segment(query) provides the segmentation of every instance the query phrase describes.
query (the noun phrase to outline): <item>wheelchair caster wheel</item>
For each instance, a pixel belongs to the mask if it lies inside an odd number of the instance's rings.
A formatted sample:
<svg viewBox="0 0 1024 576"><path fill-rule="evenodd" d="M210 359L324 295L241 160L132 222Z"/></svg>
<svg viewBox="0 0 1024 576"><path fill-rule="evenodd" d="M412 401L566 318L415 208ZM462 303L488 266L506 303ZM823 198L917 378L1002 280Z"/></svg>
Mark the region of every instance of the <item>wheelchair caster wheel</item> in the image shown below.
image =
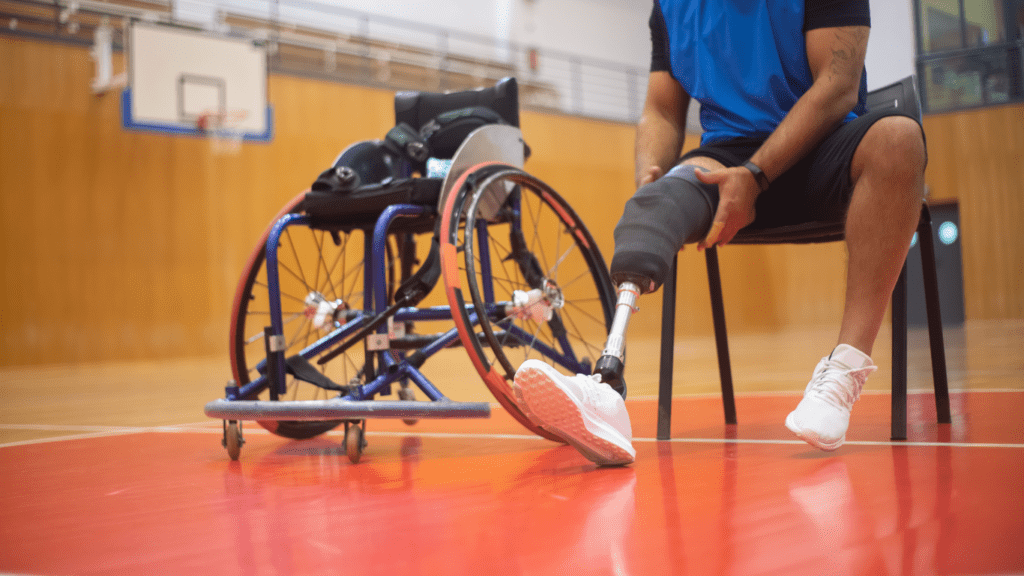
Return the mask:
<svg viewBox="0 0 1024 576"><path fill-rule="evenodd" d="M362 427L357 422L349 425L345 435L344 443L347 456L353 464L359 463L363 450L366 446L365 435Z"/></svg>
<svg viewBox="0 0 1024 576"><path fill-rule="evenodd" d="M238 461L241 447L244 443L240 422L234 421L226 421L224 424L224 436L222 439L222 445L227 449L229 457L233 461Z"/></svg>
<svg viewBox="0 0 1024 576"><path fill-rule="evenodd" d="M414 392L412 388L405 387L398 390L398 396L400 400L405 401L415 401L415 396ZM418 423L418 419L408 418L410 419L403 419L403 422L407 425L411 426Z"/></svg>

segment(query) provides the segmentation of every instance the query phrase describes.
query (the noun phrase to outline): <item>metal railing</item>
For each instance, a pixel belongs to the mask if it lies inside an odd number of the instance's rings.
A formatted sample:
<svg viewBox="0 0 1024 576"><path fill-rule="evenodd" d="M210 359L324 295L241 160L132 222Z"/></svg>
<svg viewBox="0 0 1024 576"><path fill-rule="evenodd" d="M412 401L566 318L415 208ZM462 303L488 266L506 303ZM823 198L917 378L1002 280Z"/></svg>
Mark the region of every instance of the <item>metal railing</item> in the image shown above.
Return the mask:
<svg viewBox="0 0 1024 576"><path fill-rule="evenodd" d="M516 76L521 87L521 107L635 124L639 116L647 82L646 69L554 50L529 48L510 41L353 10L310 0L128 0L8 0L0 3L0 33L48 38L78 44L91 44L94 31L104 21L114 28L113 45L116 50L123 50L125 32L133 19L203 28L218 34L249 38L266 45L270 72L304 75L383 88L443 91L485 86L504 76Z"/></svg>

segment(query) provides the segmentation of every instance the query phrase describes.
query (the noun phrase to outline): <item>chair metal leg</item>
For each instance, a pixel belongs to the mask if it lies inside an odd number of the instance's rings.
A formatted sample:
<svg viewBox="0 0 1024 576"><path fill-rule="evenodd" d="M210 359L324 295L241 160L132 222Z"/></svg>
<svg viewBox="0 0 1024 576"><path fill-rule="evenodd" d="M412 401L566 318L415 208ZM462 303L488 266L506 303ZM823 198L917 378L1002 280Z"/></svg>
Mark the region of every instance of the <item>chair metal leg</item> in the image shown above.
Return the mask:
<svg viewBox="0 0 1024 576"><path fill-rule="evenodd" d="M713 320L717 351L725 419L727 424L736 424L737 420L727 336L720 273L716 248L712 247L705 250L706 262L710 289Z"/></svg>
<svg viewBox="0 0 1024 576"><path fill-rule="evenodd" d="M669 273L663 285L663 301L659 385L657 427L657 440L668 440L671 436L670 428L672 405L672 386L674 351L674 331L678 254L673 260Z"/></svg>
<svg viewBox="0 0 1024 576"><path fill-rule="evenodd" d="M891 440L906 440L907 436L907 290L906 283L907 267L905 261L892 294L891 318L892 322L892 382L891 401L892 405L891 426Z"/></svg>
<svg viewBox="0 0 1024 576"><path fill-rule="evenodd" d="M939 423L951 423L951 418L947 371L938 288L937 270L935 256L930 212L927 204L923 204L920 223L918 229L922 261L923 280L930 346L937 419Z"/></svg>

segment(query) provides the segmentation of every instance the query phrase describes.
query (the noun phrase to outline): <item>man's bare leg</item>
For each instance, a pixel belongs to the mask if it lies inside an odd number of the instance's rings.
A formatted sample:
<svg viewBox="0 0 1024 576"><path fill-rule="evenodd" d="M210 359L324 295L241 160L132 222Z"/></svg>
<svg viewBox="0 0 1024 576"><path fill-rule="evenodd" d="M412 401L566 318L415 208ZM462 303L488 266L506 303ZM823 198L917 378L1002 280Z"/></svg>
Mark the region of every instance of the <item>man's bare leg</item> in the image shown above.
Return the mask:
<svg viewBox="0 0 1024 576"><path fill-rule="evenodd" d="M924 190L925 149L920 126L912 119L900 116L889 116L881 119L869 129L855 152L851 165L851 177L854 187L846 222L846 241L849 256L845 308L838 343L850 345L870 355L894 287L906 258L919 218Z"/></svg>
<svg viewBox="0 0 1024 576"><path fill-rule="evenodd" d="M876 369L870 355L888 303L906 257L919 216L923 194L923 174L925 163L925 148L920 126L911 118L892 116L883 118L870 128L858 146L851 163L851 177L854 188L846 220L846 238L849 257L844 315L836 348L818 364L799 405L786 419L786 426L805 441L823 450L834 450L844 443L852 405L858 398L868 375Z"/></svg>

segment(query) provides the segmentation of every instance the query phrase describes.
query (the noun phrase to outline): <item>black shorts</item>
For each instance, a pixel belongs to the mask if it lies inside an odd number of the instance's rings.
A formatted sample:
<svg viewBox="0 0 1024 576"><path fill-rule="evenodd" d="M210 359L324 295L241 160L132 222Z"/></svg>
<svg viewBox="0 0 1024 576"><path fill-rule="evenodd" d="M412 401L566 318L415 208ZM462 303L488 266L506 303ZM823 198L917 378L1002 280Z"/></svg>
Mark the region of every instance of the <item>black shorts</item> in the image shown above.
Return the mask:
<svg viewBox="0 0 1024 576"><path fill-rule="evenodd" d="M816 221L837 221L843 219L852 194L850 168L853 156L861 140L871 126L881 118L895 115L908 116L895 110L884 110L866 114L842 125L829 135L810 153L772 183L766 191L760 194L755 205L756 219L748 228L759 229ZM743 165L760 147L764 140L744 138L715 142L690 151L683 155L679 162L696 157L709 157L728 167Z"/></svg>

